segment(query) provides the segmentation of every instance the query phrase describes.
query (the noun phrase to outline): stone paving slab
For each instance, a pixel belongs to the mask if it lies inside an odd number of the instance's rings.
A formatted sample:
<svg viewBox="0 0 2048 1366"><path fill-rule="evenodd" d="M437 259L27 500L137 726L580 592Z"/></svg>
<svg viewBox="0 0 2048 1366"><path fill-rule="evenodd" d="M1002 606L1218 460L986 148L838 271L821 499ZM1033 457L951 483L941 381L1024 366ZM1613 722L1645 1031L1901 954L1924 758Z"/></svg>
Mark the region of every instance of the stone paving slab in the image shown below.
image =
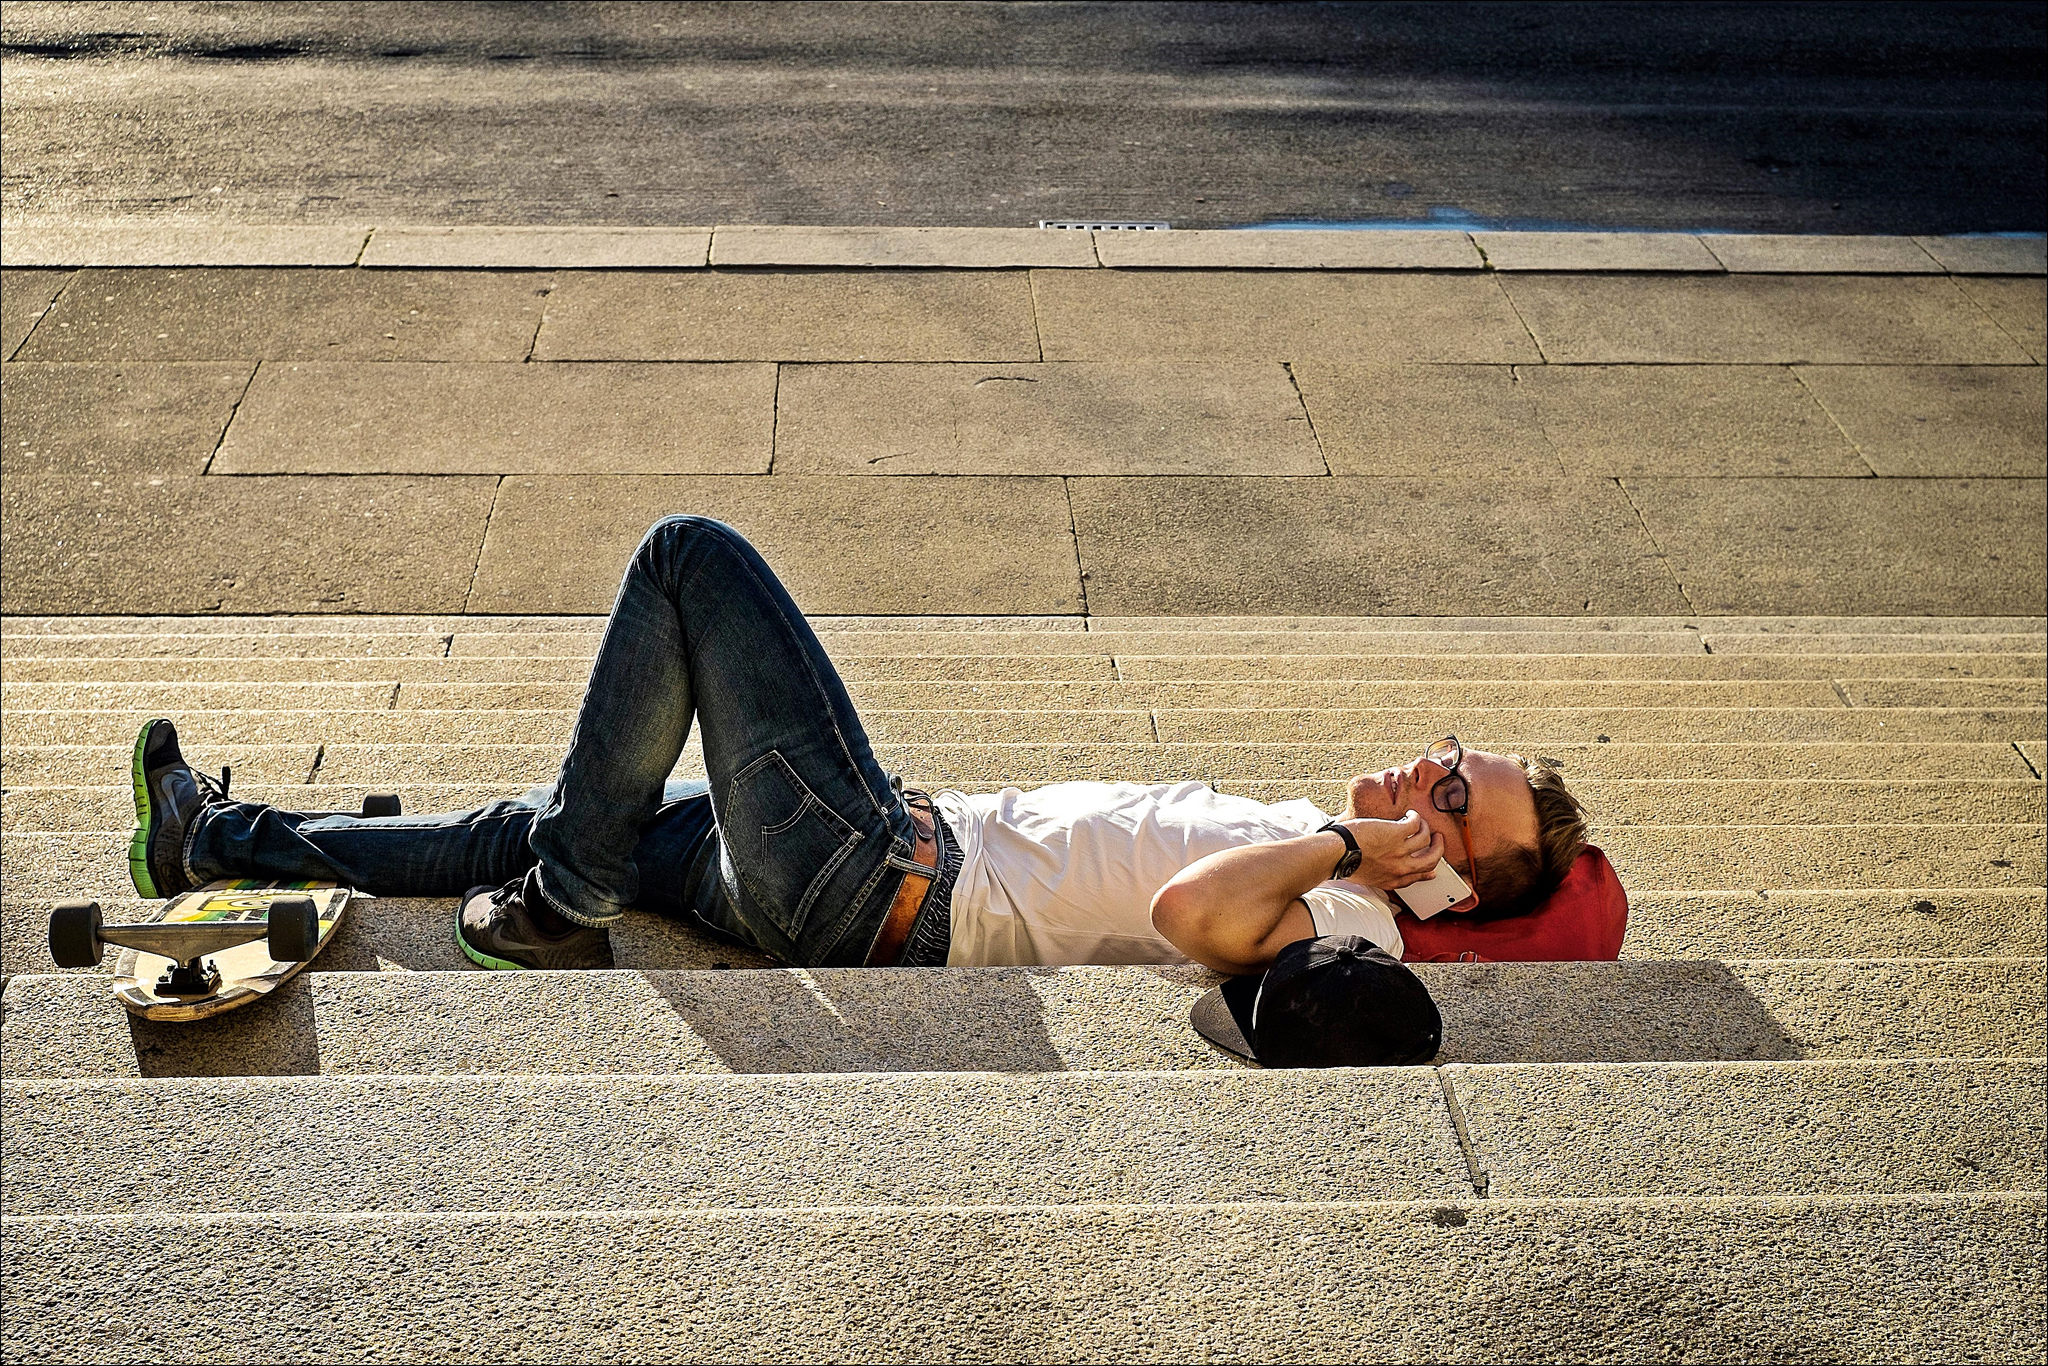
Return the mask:
<svg viewBox="0 0 2048 1366"><path fill-rule="evenodd" d="M775 397L775 468L782 473L885 474L1152 474L1321 475L1328 472L1313 428L1287 368L1277 363L1095 364L785 365Z"/></svg>
<svg viewBox="0 0 2048 1366"><path fill-rule="evenodd" d="M676 227L397 226L376 228L362 251L360 264L365 267L503 269L680 268L708 264L711 229Z"/></svg>
<svg viewBox="0 0 2048 1366"><path fill-rule="evenodd" d="M1864 476L1871 470L1802 381L1783 367L1668 366L1518 366L1517 385L1524 390L1564 472L1579 477L1646 475L1723 476L1737 475Z"/></svg>
<svg viewBox="0 0 2048 1366"><path fill-rule="evenodd" d="M1494 271L1721 272L1724 266L1697 235L1682 233L1609 232L1479 232L1472 237Z"/></svg>
<svg viewBox="0 0 2048 1366"><path fill-rule="evenodd" d="M1610 682L1692 680L1713 683L1789 681L1840 682L1853 700L1873 683L1932 684L2037 681L2048 671L2048 660L2039 654L1887 655L1301 655L1154 656L1106 652L1074 655L909 653L869 654L849 652L842 638L827 646L843 679L873 681L1185 680L1406 681ZM338 657L331 653L304 657L51 657L29 641L33 654L0 650L10 685L70 683L349 682L381 680L408 685L521 685L582 684L591 670L588 657L442 658L432 647L447 648L446 636L421 643L424 654Z"/></svg>
<svg viewBox="0 0 2048 1366"><path fill-rule="evenodd" d="M916 644L950 655L968 651L1063 651L1077 644L1154 656L1234 658L1263 648L1314 658L1336 643L1353 655L1419 640L1496 647L1459 653L1498 660L1543 654L1520 646L1575 644L1579 649L1550 651L1603 667L1629 657L1612 647L1619 644L1638 657L1670 654L1674 646L1702 658L1702 639L1805 656L1915 654L1965 665L2000 641L2027 642L1992 653L2048 652L2048 627L2039 617L1874 616L1807 617L1550 615L1544 616L1256 616L1063 614L813 615L806 617L821 639L850 654L870 655ZM254 644L279 637L374 642L403 639L468 640L549 649L563 643L595 645L605 626L605 615L589 613L477 614L281 615L138 616L18 614L0 618L0 652L156 646L182 651L207 641L230 640Z"/></svg>
<svg viewBox="0 0 2048 1366"><path fill-rule="evenodd" d="M1095 778L1156 782L1215 781L1246 792L1263 782L1287 782L1286 797L1297 796L1304 783L1329 782L1411 760L1429 734L1419 728L1396 739L1375 741L1128 743L1060 740L889 742L878 751L884 765L916 776L939 775L973 789ZM1665 779L1680 773L1699 781L1840 780L2037 780L2038 741L1806 743L1589 743L1504 734L1493 745L1554 760L1574 779ZM321 782L405 791L414 783L498 784L506 796L553 777L563 756L561 743L370 745L341 742L319 744ZM5 761L10 784L20 787L87 786L119 781L132 753L132 741L103 745L9 745ZM193 763L213 771L230 762L245 780L299 782L314 768L315 744L228 743L194 730L192 714L180 713ZM678 773L702 776L693 741Z"/></svg>
<svg viewBox="0 0 2048 1366"><path fill-rule="evenodd" d="M1862 781L1850 779L1733 781L1687 777L1664 779L1582 779L1571 787L1593 814L1596 843L1605 828L1634 825L1715 825L1988 824L2040 822L2044 818L2042 782L2031 778ZM0 799L0 823L10 832L118 832L133 828L133 791L111 770L97 774L100 784L11 788ZM1331 812L1343 808L1349 774L1282 781L1245 779L1225 769L1198 775L1224 789L1274 803L1304 796ZM238 800L267 802L291 810L355 809L362 795L349 785L271 785L238 780L233 787ZM429 784L415 781L402 784L409 812L456 810L513 795L502 786L480 783ZM987 791L993 784L980 780L979 763L958 773L944 766L943 745L914 746L921 761L915 773L919 782ZM1068 774L1075 779L1131 780L1112 768ZM1100 749L1113 756L1121 747L1109 743ZM900 757L913 749L897 745L891 753Z"/></svg>
<svg viewBox="0 0 2048 1366"><path fill-rule="evenodd" d="M113 611L146 604L155 612L460 610L470 587L495 488L493 479L363 477L249 480L174 478L93 488L74 480L11 478L1 492L0 550L8 564L0 605L9 612Z"/></svg>
<svg viewBox="0 0 2048 1366"><path fill-rule="evenodd" d="M251 631L245 617L240 630L206 631L172 634L76 634L0 638L0 658L11 664L25 652L40 657L55 656L56 663L127 660L140 664L187 665L198 668L274 666L302 679L313 665L300 660L342 658L368 665L374 660L444 658L451 648L452 634L379 630L368 624L389 619L373 615L316 615L310 618L279 616L280 630L261 634ZM322 626L319 631L292 630L281 623L312 620ZM208 624L207 617L187 617L196 628ZM595 652L595 636L584 653L586 659Z"/></svg>
<svg viewBox="0 0 2048 1366"><path fill-rule="evenodd" d="M2037 370L2011 367L1873 367L1817 366L1798 368L1799 381L1817 398L1879 476L1932 477L1983 476L2039 478L2048 473L2048 388Z"/></svg>
<svg viewBox="0 0 2048 1366"><path fill-rule="evenodd" d="M1436 631L1312 632L1282 630L1268 633L1240 632L1230 636L1231 646L1253 652L1281 652L1305 655L1355 653L1362 643L1393 653L1435 653L1449 656L1510 651L1540 654L1589 652L1631 656L1645 651L1700 656L1700 634L1677 631L1625 632L1592 631L1465 633ZM1217 635L1199 630L1184 634L1156 631L1123 634L1079 630L1032 635L1031 649L1050 655L1101 654L1129 646L1147 653L1200 653L1216 648ZM515 655L594 655L596 635L457 633L448 651L451 657L479 658ZM876 651L945 647L1007 649L1016 647L1016 633L968 631L942 634L918 630L861 632L858 643ZM1922 637L1922 642L1981 642L1980 649L2008 641L1999 654L2034 646L2037 636ZM1774 635L1763 639L1791 654L1796 643ZM140 653L133 646L108 642L108 652ZM1163 480L1126 481L1137 486L1167 484ZM1858 640L1864 638L1816 637L1822 640Z"/></svg>
<svg viewBox="0 0 2048 1366"><path fill-rule="evenodd" d="M93 975L19 975L8 980L1 1058L9 1079L165 1076L925 1072L1196 1071L1239 1067L1187 1027L1186 1011L1215 978L1199 968L860 969L702 972L322 972L302 974L260 1002L216 1020L180 1025L134 1020ZM1995 1058L2039 1056L2043 1027L2041 962L2000 958L1415 965L1446 1022L1441 1063L1697 1062L1856 1058Z"/></svg>
<svg viewBox="0 0 2048 1366"><path fill-rule="evenodd" d="M1630 921L1623 960L1694 960L1736 957L1951 959L2006 955L2041 957L2045 936L2039 888L1897 888L1734 890L1656 888L1639 883L1630 889ZM450 934L454 899L363 898L355 902L336 938L308 970L318 972L471 971ZM695 971L773 967L773 960L658 914L633 911L611 932L618 964L630 970ZM25 891L0 902L0 972L53 973L46 940L50 898ZM129 887L115 886L94 892L110 922L132 917L142 904ZM412 809L470 805L504 793L469 784L461 797L438 802L407 789ZM361 800L359 787L343 800L326 799L343 808ZM113 950L98 968L72 972L111 971ZM66 887L58 894L77 895L83 889Z"/></svg>
<svg viewBox="0 0 2048 1366"><path fill-rule="evenodd" d="M1800 826L1758 825L1742 827L1643 826L1604 828L1600 841L1622 876L1664 888L1696 890L1748 890L1777 888L1860 889L1943 885L2036 888L2048 885L2041 830L2038 825L1950 825L1931 826Z"/></svg>
<svg viewBox="0 0 2048 1366"><path fill-rule="evenodd" d="M1717 631L1710 627L1701 631L1700 644L1714 652L1733 656L1737 654L1799 656L1842 650L1879 654L1893 652L1904 653L1939 648L1963 654L1978 652L2007 653L2029 651L2043 640L2039 633L1998 635L1926 635L1911 639L1888 633L1879 635L1802 635L1780 632L1746 633Z"/></svg>
<svg viewBox="0 0 2048 1366"><path fill-rule="evenodd" d="M9 1220L5 1231L22 1267L4 1337L11 1356L39 1348L48 1361L103 1360L111 1343L135 1357L273 1359L302 1351L309 1330L338 1358L726 1360L760 1356L765 1334L788 1360L1186 1361L1211 1357L1479 1361L1515 1356L1533 1322L1557 1357L1661 1361L1676 1341L1706 1359L2030 1360L2042 1350L2038 1295L2044 1203L2037 1194L1595 1202L1470 1201L1372 1205L1113 1206L845 1211L296 1215ZM274 1294L280 1284L304 1287L294 1315L195 1316L194 1299Z"/></svg>
<svg viewBox="0 0 2048 1366"><path fill-rule="evenodd" d="M1042 272L1032 279L1038 324L1046 360L1248 359L1338 362L1535 363L1541 357L1496 281L1482 275L1415 275L1398 273L1156 272Z"/></svg>
<svg viewBox="0 0 2048 1366"><path fill-rule="evenodd" d="M1624 277L1618 276L1532 275L1498 278L1550 364L2025 364L2040 357L2028 354L1973 301L1986 282L1912 277L1820 276Z"/></svg>
<svg viewBox="0 0 2048 1366"><path fill-rule="evenodd" d="M1033 361L1040 359L1030 285L1024 272L936 272L560 273L533 354L539 360Z"/></svg>
<svg viewBox="0 0 2048 1366"><path fill-rule="evenodd" d="M1601 742L1602 737L1632 741L1819 742L2004 741L2039 738L2045 714L2039 707L1891 709L1624 707L1490 707L1439 703L1391 715L1374 709L1324 707L1240 709L1154 708L1160 738L1169 741L1368 741L1457 733L1469 744L1493 745L1496 737L1540 737L1550 741Z"/></svg>
<svg viewBox="0 0 2048 1366"><path fill-rule="evenodd" d="M2048 239L2038 234L2021 237L1919 237L1916 242L1951 273L1966 275L2040 275L2048 270Z"/></svg>
<svg viewBox="0 0 2048 1366"><path fill-rule="evenodd" d="M1351 654L1416 641L1497 647L1460 653L1503 659L1544 654L1511 646L1574 643L1579 649L1550 651L1605 666L1627 656L1613 648L1617 643L1639 657L1670 654L1674 646L1701 658L1703 641L1805 656L1916 654L1966 665L1982 652L2040 654L2048 650L2048 620L2028 615L1968 616L1533 615L1529 616L1289 615L937 614L840 615L813 612L806 618L821 639L853 655L898 652L907 644L946 648L938 653L1063 651L1078 643L1126 653L1138 647L1155 656L1234 658L1261 648L1317 657L1331 644L1348 645ZM0 618L0 650L19 654L28 642L42 649L86 649L125 642L183 650L192 642L233 639L252 644L275 638L381 641L409 637L529 644L538 651L565 643L595 645L606 624L602 613L525 614L476 612L467 614L287 615L11 615Z"/></svg>
<svg viewBox="0 0 2048 1366"><path fill-rule="evenodd" d="M744 226L720 226L711 241L710 264L720 267L809 266L882 268L897 267L988 268L1042 267L1095 268L1098 264L1092 233L1014 228Z"/></svg>
<svg viewBox="0 0 2048 1366"><path fill-rule="evenodd" d="M1633 1196L1826 1195L2040 1190L2044 1179L2044 1072L2040 1061L1913 1061L1636 1066L1454 1067L1446 1071L1462 1112L1475 1165L1488 1176L1487 1194L1495 1199Z"/></svg>
<svg viewBox="0 0 2048 1366"><path fill-rule="evenodd" d="M1915 237L1886 236L1710 233L1701 235L1700 241L1728 271L1740 273L1810 273L1911 275L1944 273L1944 266Z"/></svg>
<svg viewBox="0 0 2048 1366"><path fill-rule="evenodd" d="M180 722L203 730L217 742L268 744L333 740L359 743L475 745L542 744L566 747L576 715L571 709L501 712L388 710L345 713L322 711L179 711ZM861 721L876 742L932 743L968 731L995 741L1139 742L1152 736L1151 714L1142 709L1106 710L866 708ZM20 726L20 744L51 743L68 734L81 744L109 744L136 733L144 721L164 708L140 707L122 713L22 712L10 722Z"/></svg>
<svg viewBox="0 0 2048 1366"><path fill-rule="evenodd" d="M2040 279L1964 279L1957 282L1958 287L1979 306L2009 335L2025 348L2037 365L2048 359L2048 283Z"/></svg>
<svg viewBox="0 0 2048 1366"><path fill-rule="evenodd" d="M1623 959L1701 959L1753 954L1815 959L1835 957L1948 958L2007 954L2040 957L2048 941L2041 911L2042 893L2038 888L1800 889L1765 891L1633 891Z"/></svg>
<svg viewBox="0 0 2048 1366"><path fill-rule="evenodd" d="M0 443L0 477L118 478L204 475L256 367L246 362L125 363L101 364L11 364L0 367L0 394L4 394L4 443Z"/></svg>
<svg viewBox="0 0 2048 1366"><path fill-rule="evenodd" d="M1083 630L1090 618L1041 618L1070 623L1071 629L1022 632L967 623L957 630L939 629L935 618L899 617L907 628L820 632L821 643L841 662L921 656L956 659L976 653L1011 655L1023 648L1038 660L1110 659L1177 670L1172 676L1241 676L1255 659L1279 661L1258 671L1299 677L1401 676L1510 676L1525 668L1565 677L1694 676L1709 677L1963 677L2034 675L2045 643L2041 634L1812 634L1792 632L1648 631L1321 630L1132 632ZM312 668L285 660L384 659L491 661L493 666L593 658L601 638L582 615L563 617L575 630L501 630L479 617L479 629L379 630L376 616L312 616L295 620L321 628L250 634L240 630L203 631L209 619L193 616L189 633L81 634L0 637L0 658L53 664L65 661L178 661L193 667Z"/></svg>
<svg viewBox="0 0 2048 1366"><path fill-rule="evenodd" d="M1465 232L1433 230L1350 231L1305 229L1278 231L1236 230L1225 231L1095 232L1095 252L1104 266L1248 269L1387 269L1479 270L1486 264Z"/></svg>
<svg viewBox="0 0 2048 1366"><path fill-rule="evenodd" d="M23 270L10 268L0 272L0 360L11 359L15 351L42 317L46 309L73 276L73 272L53 270Z"/></svg>
<svg viewBox="0 0 2048 1366"><path fill-rule="evenodd" d="M931 676L846 678L853 699L861 708L1025 709L1057 702L1061 710L1097 707L1240 708L1327 706L1342 709L1448 706L1539 707L1759 707L1944 709L2041 707L2046 700L2039 679L1598 680L1263 678L1225 679L1115 679L1106 667L1098 677L1025 674L1020 677L948 677L945 669L927 671ZM574 710L583 698L584 679L572 676L492 682L424 679L411 682L296 676L282 682L226 679L106 682L15 680L11 671L0 698L21 712L179 707L189 710Z"/></svg>
<svg viewBox="0 0 2048 1366"><path fill-rule="evenodd" d="M1447 634L1519 632L1682 632L1699 630L1704 620L1696 615L1625 614L1437 616L1365 615L1097 615L1091 618L1090 630L1127 632L1212 633L1228 639L1244 632L1373 632L1432 630ZM1720 630L1786 635L1884 634L1902 636L1947 636L2045 630L2048 619L2029 615L1965 616L1931 614L1830 616L1826 615L1717 616L1711 624ZM172 629L180 619L163 617L161 626L152 628L149 618L121 618L138 629ZM869 618L880 629L887 618ZM444 619L461 626L468 619Z"/></svg>
<svg viewBox="0 0 2048 1366"><path fill-rule="evenodd" d="M1517 383L1514 369L1507 366L1421 365L1329 365L1316 363L1291 366L1331 472L1340 475L1422 475L1487 478L1555 477L1565 473L1532 407L1527 387Z"/></svg>
<svg viewBox="0 0 2048 1366"><path fill-rule="evenodd" d="M288 1212L312 1205L291 1176L311 1163L332 1174L317 1207L425 1211L1156 1203L1315 1200L1338 1184L1361 1201L1470 1196L1465 1157L1431 1068L1291 1072L705 1078L243 1079L150 1082L8 1082L9 1216L151 1214L171 1200L190 1214ZM2037 1061L1453 1068L1448 1072L1491 1198L1968 1193L2039 1188L2043 1070ZM167 1135L144 1154L104 1147L73 1155L77 1132L102 1125ZM440 1136L464 1128L475 1135L454 1163L440 1149ZM989 1117L974 1134L951 1133L962 1113ZM639 1116L631 1131L614 1123L621 1110ZM1598 1161L1588 1162L1587 1134L1598 1135Z"/></svg>
<svg viewBox="0 0 2048 1366"><path fill-rule="evenodd" d="M1696 608L1706 612L1764 612L1812 608L1841 612L1980 611L2037 612L2048 598L2048 484L2035 480L1810 480L1631 478L1626 492Z"/></svg>
<svg viewBox="0 0 2048 1366"><path fill-rule="evenodd" d="M253 225L214 220L182 221L171 219L67 219L38 216L9 219L5 226L7 266L128 267L342 267L355 265L371 232L367 226L291 224Z"/></svg>
<svg viewBox="0 0 2048 1366"><path fill-rule="evenodd" d="M776 367L765 364L641 364L285 363L268 363L259 370L209 471L215 474L766 474L772 457L777 395Z"/></svg>
<svg viewBox="0 0 2048 1366"><path fill-rule="evenodd" d="M1466 1166L1436 1073L1426 1067L1327 1072L1089 1073L598 1079L568 1077L253 1079L146 1083L6 1083L7 1215L149 1213L173 1199L192 1214L325 1209L479 1210L815 1207L1139 1203L1176 1204L1315 1199L1340 1186L1356 1199L1453 1199L1471 1194ZM143 1153L124 1143L76 1153L80 1122L93 1131L166 1136ZM1973 1181L1902 1180L1893 1191L1994 1189L1994 1177ZM1995 1086L1999 1071L1962 1064L1951 1073ZM314 1202L298 1177L310 1167L329 1174ZM1938 1095L1916 1117L1924 1127L1945 1118ZM447 1134L471 1134L458 1155L444 1151ZM968 1133L958 1123L964 1115L983 1117ZM1982 1149L2007 1159L1994 1137Z"/></svg>
<svg viewBox="0 0 2048 1366"><path fill-rule="evenodd" d="M518 361L529 355L552 277L518 272L235 270L109 270L81 271L15 356L20 361L65 361L290 359L329 361L449 360Z"/></svg>
<svg viewBox="0 0 2048 1366"><path fill-rule="evenodd" d="M2048 661L2034 654L1652 655L1221 655L1145 655L1117 651L1114 670L1123 679L1409 679L1611 681L1636 679L1759 680L1897 678L1911 680L2036 679L2048 671ZM189 677L227 677L213 661L80 661L10 658L10 667L21 681L99 678L149 680L149 669L190 665ZM944 656L904 656L885 665L885 657L835 656L843 671L918 668L935 675ZM283 675L286 669L273 663L250 664L248 677ZM412 660L418 677L451 666ZM322 661L324 671L355 665L356 661ZM377 665L362 661L362 677Z"/></svg>
<svg viewBox="0 0 2048 1366"><path fill-rule="evenodd" d="M1341 610L1365 613L1424 611L1446 599L1503 612L1671 612L1685 602L1624 496L1612 483L1556 479L1448 486L1420 479L1070 479L1069 488L1090 610L1110 613L1303 612ZM1360 537L1359 527L1394 527L1457 525L1458 535Z"/></svg>
<svg viewBox="0 0 2048 1366"><path fill-rule="evenodd" d="M1630 921L1623 960L1694 960L1760 954L1791 958L1953 959L2011 955L2039 958L2047 941L2038 888L1927 888L1732 890L1656 888L1638 884L1630 892ZM466 971L472 968L451 939L454 899L363 898L353 903L342 930L309 970L317 972ZM772 960L660 915L633 911L612 932L616 961L631 970L694 971L772 967ZM46 940L50 900L34 887L0 902L0 973L53 973ZM141 905L130 887L116 886L94 892L110 922L132 917ZM472 784L460 801L435 802L407 793L410 806L477 804L487 791ZM111 971L112 950L100 967L73 972ZM64 886L57 895L79 895L83 889ZM358 788L337 807L360 800Z"/></svg>
<svg viewBox="0 0 2048 1366"><path fill-rule="evenodd" d="M1081 601L1067 502L1059 480L946 478L840 480L794 476L776 479L611 477L514 477L501 485L468 602L481 610L546 608L578 612L606 611L615 595L621 567L649 526L664 515L685 511L716 517L740 529L781 572L792 595L811 611L876 609L903 612L1073 612ZM560 555L563 544L579 547L573 558Z"/></svg>

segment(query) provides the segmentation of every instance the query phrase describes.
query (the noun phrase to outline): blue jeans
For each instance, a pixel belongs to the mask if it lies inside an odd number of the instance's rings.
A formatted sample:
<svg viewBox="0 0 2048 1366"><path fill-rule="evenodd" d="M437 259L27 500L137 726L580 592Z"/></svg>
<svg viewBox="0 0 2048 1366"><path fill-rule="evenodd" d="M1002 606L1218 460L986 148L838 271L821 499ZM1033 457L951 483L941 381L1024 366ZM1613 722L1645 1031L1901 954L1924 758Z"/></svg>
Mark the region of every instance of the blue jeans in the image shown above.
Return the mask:
<svg viewBox="0 0 2048 1366"><path fill-rule="evenodd" d="M693 917L709 929L805 967L863 965L913 858L914 828L898 785L878 764L844 685L804 617L758 552L734 529L709 518L676 515L655 524L631 558L603 637L558 780L523 797L457 813L379 818L292 813L256 803L227 803L211 809L188 837L186 860L194 876L332 880L381 896L441 897L514 880L538 863L543 894L568 920L606 926L630 907ZM950 940L950 877L935 881L901 960L904 965L944 964ZM694 721L700 728L708 783L667 783Z"/></svg>

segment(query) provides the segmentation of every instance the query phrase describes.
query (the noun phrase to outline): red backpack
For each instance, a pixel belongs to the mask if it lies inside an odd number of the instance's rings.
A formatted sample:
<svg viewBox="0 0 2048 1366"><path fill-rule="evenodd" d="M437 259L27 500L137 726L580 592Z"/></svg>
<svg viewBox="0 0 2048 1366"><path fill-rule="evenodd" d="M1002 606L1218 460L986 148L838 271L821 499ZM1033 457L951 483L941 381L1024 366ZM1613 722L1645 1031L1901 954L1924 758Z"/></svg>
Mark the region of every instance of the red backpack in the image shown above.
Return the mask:
<svg viewBox="0 0 2048 1366"><path fill-rule="evenodd" d="M1403 909L1395 920L1404 940L1404 962L1499 961L1610 961L1618 959L1626 928L1628 909L1627 896L1607 857L1597 846L1585 845L1562 883L1538 909L1526 915L1487 922L1471 923L1459 914L1442 914L1424 922Z"/></svg>

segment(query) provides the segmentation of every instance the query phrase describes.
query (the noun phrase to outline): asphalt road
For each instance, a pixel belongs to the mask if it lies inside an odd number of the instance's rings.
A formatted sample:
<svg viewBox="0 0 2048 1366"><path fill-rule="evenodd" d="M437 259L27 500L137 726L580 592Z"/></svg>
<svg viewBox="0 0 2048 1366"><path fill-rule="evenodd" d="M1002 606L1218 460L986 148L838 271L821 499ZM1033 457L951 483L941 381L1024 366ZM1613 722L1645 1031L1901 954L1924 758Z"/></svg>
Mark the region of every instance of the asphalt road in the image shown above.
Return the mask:
<svg viewBox="0 0 2048 1366"><path fill-rule="evenodd" d="M248 222L479 222L1031 224L1048 217L1144 218L1192 227L1312 220L1870 232L2041 231L2044 213L2043 5L2037 4L596 4L470 4L8 4L0 15L0 208L12 213L220 215Z"/></svg>

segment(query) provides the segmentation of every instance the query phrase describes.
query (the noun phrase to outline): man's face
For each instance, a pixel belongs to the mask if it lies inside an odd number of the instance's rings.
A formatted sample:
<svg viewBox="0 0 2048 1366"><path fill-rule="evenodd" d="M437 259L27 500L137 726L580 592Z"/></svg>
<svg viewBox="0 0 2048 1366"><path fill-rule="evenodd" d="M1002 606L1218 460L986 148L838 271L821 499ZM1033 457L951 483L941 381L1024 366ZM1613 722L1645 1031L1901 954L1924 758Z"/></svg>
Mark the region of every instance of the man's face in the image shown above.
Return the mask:
<svg viewBox="0 0 2048 1366"><path fill-rule="evenodd" d="M1534 799L1525 774L1515 761L1499 754L1467 748L1460 768L1469 788L1466 822L1479 855L1491 855L1505 847L1535 848L1539 832ZM1344 817L1392 820L1413 809L1443 838L1445 858L1470 881L1473 850L1467 850L1459 816L1436 809L1431 799L1431 788L1447 774L1442 766L1420 756L1404 765L1353 778Z"/></svg>

